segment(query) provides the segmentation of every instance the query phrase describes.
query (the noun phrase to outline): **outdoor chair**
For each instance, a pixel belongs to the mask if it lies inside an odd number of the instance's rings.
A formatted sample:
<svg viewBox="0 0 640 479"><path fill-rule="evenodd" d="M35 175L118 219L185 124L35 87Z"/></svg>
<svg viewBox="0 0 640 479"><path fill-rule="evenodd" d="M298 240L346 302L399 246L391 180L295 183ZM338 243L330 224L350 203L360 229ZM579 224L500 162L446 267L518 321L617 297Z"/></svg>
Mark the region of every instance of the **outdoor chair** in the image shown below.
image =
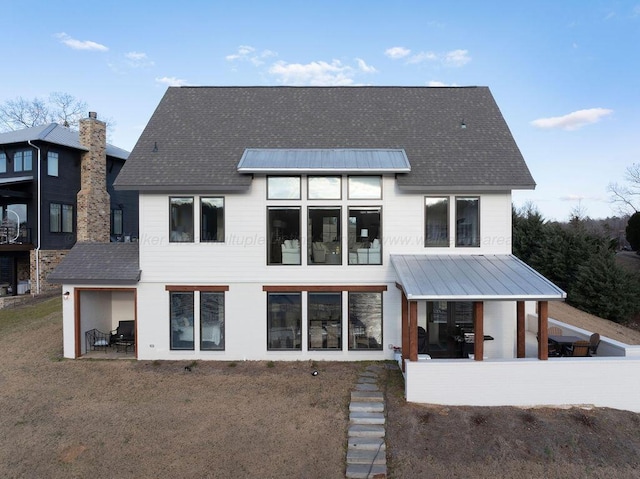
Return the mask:
<svg viewBox="0 0 640 479"><path fill-rule="evenodd" d="M563 334L563 332L561 328L553 326L548 328L548 335L562 336Z"/></svg>
<svg viewBox="0 0 640 479"><path fill-rule="evenodd" d="M115 330L111 331L110 338L110 345L118 342L129 342L133 343L135 340L135 321L131 320L124 321L119 321L119 325Z"/></svg>
<svg viewBox="0 0 640 479"><path fill-rule="evenodd" d="M86 352L103 350L106 352L108 347L110 346L110 334L102 332L96 329L91 329L93 330L86 331L85 335L86 345Z"/></svg>
<svg viewBox="0 0 640 479"><path fill-rule="evenodd" d="M590 348L590 342L585 340L583 341L576 341L567 351L567 356L578 357L585 357L590 356L589 352Z"/></svg>
<svg viewBox="0 0 640 479"><path fill-rule="evenodd" d="M597 333L593 333L590 337L590 341L589 339L590 344L589 348L590 350L590 354L593 355L597 353L597 350L600 343L600 335Z"/></svg>

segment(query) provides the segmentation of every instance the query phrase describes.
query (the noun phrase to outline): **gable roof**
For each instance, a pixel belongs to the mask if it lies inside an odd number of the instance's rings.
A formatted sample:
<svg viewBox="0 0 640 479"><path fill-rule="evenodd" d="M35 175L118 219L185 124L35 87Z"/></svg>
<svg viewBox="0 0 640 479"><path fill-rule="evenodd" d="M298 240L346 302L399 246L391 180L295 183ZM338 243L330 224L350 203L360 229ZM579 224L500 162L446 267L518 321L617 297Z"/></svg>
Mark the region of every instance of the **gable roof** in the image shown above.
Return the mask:
<svg viewBox="0 0 640 479"><path fill-rule="evenodd" d="M41 125L3 133L0 133L0 145L5 145L17 143L25 143L28 141L42 141L75 149L85 151L89 149L79 143L79 132L62 126L56 123L49 123L51 124ZM113 157L126 160L129 156L129 152L125 150L107 143L106 148L106 155Z"/></svg>
<svg viewBox="0 0 640 479"><path fill-rule="evenodd" d="M404 149L411 165L411 172L397 174L399 188L420 191L499 191L534 188L535 184L520 152L488 88L484 87L170 87L156 109L115 183L116 188L155 191L241 190L250 187L251 176L237 171L237 165L246 149Z"/></svg>
<svg viewBox="0 0 640 479"><path fill-rule="evenodd" d="M135 242L127 243L111 242L113 243L76 243L52 273L48 275L47 280L53 283L78 284L134 284L139 281L141 272L139 266L139 243Z"/></svg>

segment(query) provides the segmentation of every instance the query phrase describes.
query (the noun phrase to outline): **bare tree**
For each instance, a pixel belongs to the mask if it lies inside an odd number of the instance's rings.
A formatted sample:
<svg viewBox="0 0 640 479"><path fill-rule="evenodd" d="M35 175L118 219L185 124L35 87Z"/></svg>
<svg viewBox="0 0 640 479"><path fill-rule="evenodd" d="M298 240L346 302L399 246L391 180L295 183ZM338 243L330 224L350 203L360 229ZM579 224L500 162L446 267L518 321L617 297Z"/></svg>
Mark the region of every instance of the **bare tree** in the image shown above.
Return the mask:
<svg viewBox="0 0 640 479"><path fill-rule="evenodd" d="M626 168L624 177L627 184L621 185L617 183L610 183L608 187L608 191L611 195L611 202L617 205L620 213L627 214L635 213L639 211L637 206L640 201L640 163L636 163Z"/></svg>
<svg viewBox="0 0 640 479"><path fill-rule="evenodd" d="M88 106L86 102L77 99L68 93L58 92L50 93L49 102L53 107L49 117L51 122L55 122L64 126L76 128L80 119L88 112Z"/></svg>

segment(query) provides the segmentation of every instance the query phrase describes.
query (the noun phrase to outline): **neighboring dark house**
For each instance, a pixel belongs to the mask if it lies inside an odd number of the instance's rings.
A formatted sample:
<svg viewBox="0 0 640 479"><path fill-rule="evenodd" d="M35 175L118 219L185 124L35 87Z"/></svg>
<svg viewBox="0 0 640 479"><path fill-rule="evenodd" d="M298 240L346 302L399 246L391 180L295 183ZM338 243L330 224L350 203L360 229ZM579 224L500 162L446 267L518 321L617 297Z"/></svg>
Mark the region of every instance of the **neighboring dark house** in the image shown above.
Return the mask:
<svg viewBox="0 0 640 479"><path fill-rule="evenodd" d="M95 113L90 113L88 118L81 120L79 132L53 123L0 134L0 295L32 293L38 294L54 287L45 280L47 276L71 247L77 242L101 242L135 240L138 235L138 194L132 191L114 191L113 183L129 155L129 152L106 143L106 124L96 119Z"/></svg>

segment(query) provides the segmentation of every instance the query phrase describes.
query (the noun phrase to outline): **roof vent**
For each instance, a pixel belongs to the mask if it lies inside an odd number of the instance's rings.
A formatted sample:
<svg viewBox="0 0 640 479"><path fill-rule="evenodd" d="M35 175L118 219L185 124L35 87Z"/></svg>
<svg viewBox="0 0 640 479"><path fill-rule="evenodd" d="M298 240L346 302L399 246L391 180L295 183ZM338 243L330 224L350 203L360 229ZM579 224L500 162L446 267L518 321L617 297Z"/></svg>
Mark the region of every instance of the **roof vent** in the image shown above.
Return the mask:
<svg viewBox="0 0 640 479"><path fill-rule="evenodd" d="M89 118L92 119L97 119L97 112L92 112L90 111L88 115Z"/></svg>

